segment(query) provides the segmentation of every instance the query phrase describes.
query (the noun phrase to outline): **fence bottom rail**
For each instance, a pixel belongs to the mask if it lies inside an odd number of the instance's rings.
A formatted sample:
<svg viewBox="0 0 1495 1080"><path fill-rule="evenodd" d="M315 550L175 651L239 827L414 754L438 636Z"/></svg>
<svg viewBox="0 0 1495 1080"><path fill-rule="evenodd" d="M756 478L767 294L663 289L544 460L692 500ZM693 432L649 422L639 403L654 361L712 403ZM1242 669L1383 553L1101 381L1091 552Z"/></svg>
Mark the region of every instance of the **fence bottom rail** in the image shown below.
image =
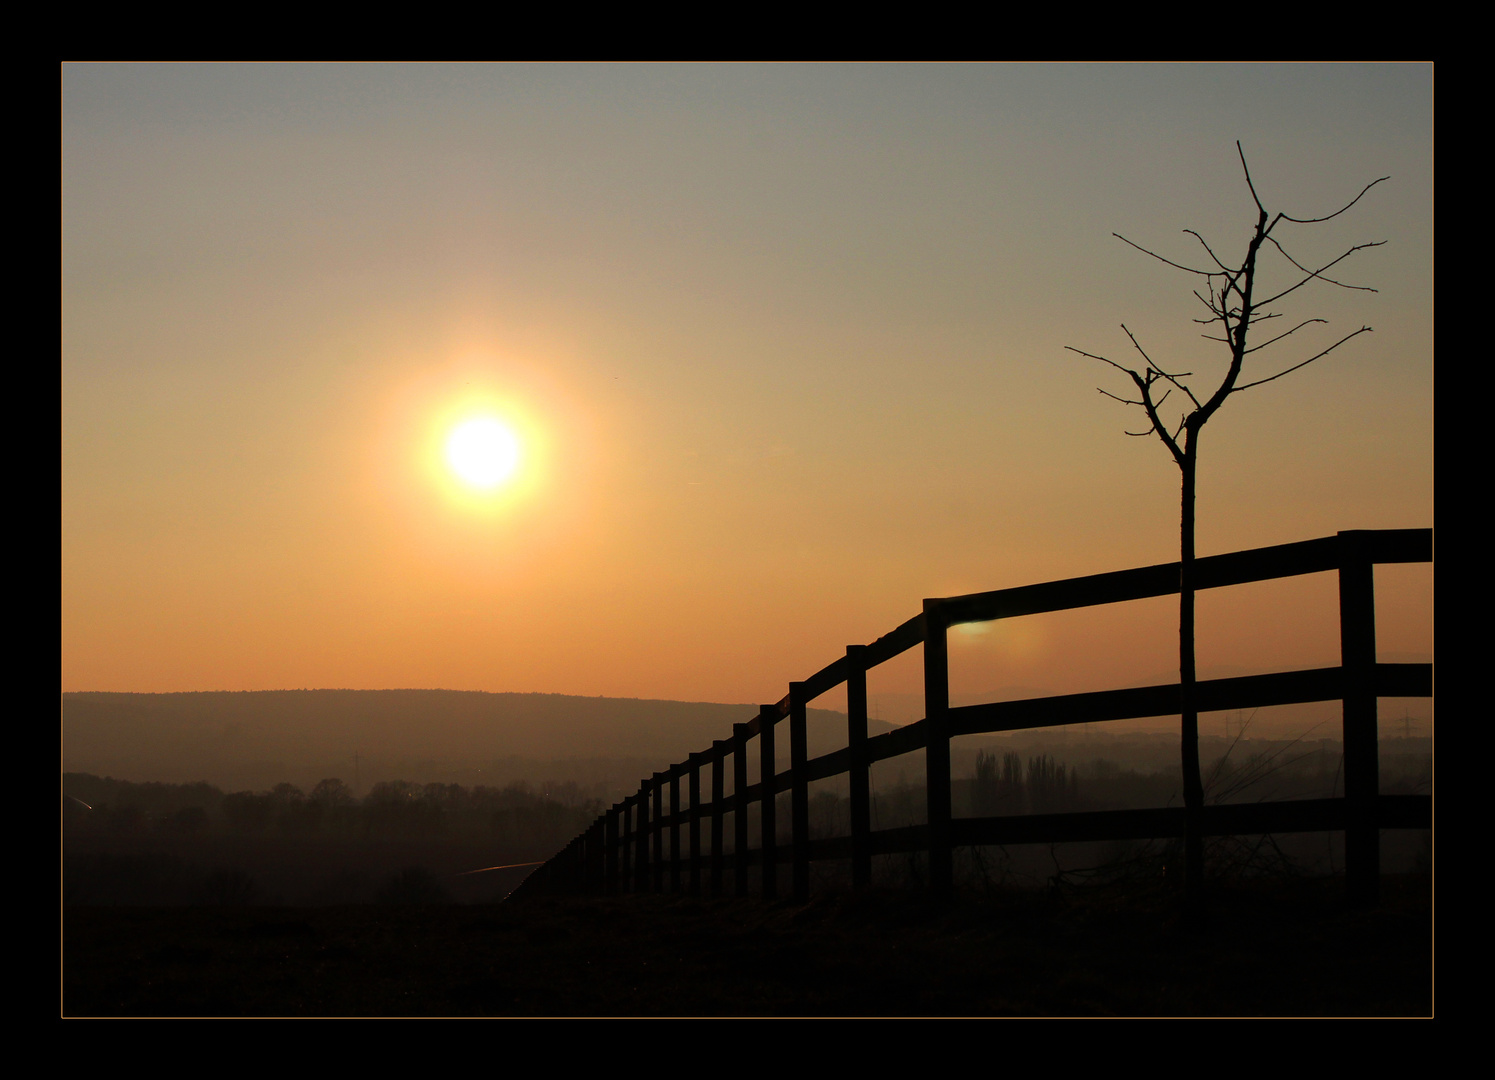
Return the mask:
<svg viewBox="0 0 1495 1080"><path fill-rule="evenodd" d="M1092 842L1183 838L1186 812L1182 807L1140 809L952 819L950 835L953 847ZM1353 806L1345 798L1335 798L1205 806L1201 827L1205 836L1252 835L1303 832L1340 832L1352 829L1432 829L1433 820L1431 795L1380 795L1368 820L1355 823ZM599 891L608 886L602 876L572 866L569 873L554 864L541 867L512 894ZM925 852L929 847L929 831L925 824L875 831L869 836L871 853L879 855ZM853 856L851 836L813 839L807 848L810 862L845 860ZM709 854L679 859L680 870L709 868ZM775 862L790 864L795 854L788 844L775 847ZM759 848L744 852L746 867L761 867L763 855ZM620 891L621 882L613 882L608 891Z"/></svg>

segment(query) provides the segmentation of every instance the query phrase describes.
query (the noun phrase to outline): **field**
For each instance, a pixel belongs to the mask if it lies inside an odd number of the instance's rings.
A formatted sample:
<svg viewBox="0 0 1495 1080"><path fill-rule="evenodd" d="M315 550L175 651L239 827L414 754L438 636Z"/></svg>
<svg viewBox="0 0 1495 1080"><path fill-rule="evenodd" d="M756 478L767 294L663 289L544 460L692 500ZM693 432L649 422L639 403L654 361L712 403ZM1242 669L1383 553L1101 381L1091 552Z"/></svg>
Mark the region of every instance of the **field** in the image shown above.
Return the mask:
<svg viewBox="0 0 1495 1080"><path fill-rule="evenodd" d="M1430 1016L1433 1010L1431 884L1426 874L1385 878L1383 904L1373 911L1348 911L1340 900L1342 883L1321 878L1215 890L1203 915L1187 916L1176 895L1160 887L1023 891L963 896L944 908L905 892L825 893L805 905L647 895L517 901L502 904L314 907L70 907L63 910L62 1013L68 1016L960 1016Z"/></svg>

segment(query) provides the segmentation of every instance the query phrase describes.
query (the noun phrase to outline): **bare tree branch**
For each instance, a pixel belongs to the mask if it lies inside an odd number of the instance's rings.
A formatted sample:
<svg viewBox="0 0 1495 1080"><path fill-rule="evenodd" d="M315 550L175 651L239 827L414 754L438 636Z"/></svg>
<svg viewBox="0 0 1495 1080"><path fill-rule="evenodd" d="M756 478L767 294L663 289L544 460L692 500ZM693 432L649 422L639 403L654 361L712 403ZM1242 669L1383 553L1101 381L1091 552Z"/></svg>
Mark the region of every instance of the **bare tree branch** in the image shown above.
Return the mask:
<svg viewBox="0 0 1495 1080"><path fill-rule="evenodd" d="M1086 352L1070 346L1063 347L1069 351L1073 351L1088 358L1098 360L1126 373L1136 379L1140 377L1138 373L1131 369L1117 363L1107 358Z"/></svg>
<svg viewBox="0 0 1495 1080"><path fill-rule="evenodd" d="M1143 406L1155 431L1181 468L1185 460L1185 452L1178 444L1177 437L1178 431L1182 431L1186 419L1181 421L1178 430L1170 434L1158 414L1157 408L1151 401L1149 393L1144 392Z"/></svg>
<svg viewBox="0 0 1495 1080"><path fill-rule="evenodd" d="M1272 303L1296 290L1311 280L1322 278L1323 271L1328 269L1359 250L1385 245L1385 241L1379 242L1370 242L1354 246L1340 256L1316 271L1305 271L1307 276L1292 286L1270 298L1259 302L1261 306Z"/></svg>
<svg viewBox="0 0 1495 1080"><path fill-rule="evenodd" d="M1198 400L1189 388L1179 380L1192 374L1191 372L1183 372L1176 375L1170 374L1157 365L1152 359L1142 348L1135 337L1123 323L1122 328L1132 342L1137 351L1146 359L1150 370L1184 392L1198 408L1199 404ZM1160 408L1167 396L1166 392L1164 398L1159 400L1154 407Z"/></svg>
<svg viewBox="0 0 1495 1080"><path fill-rule="evenodd" d="M1301 271L1317 277L1327 282L1345 288L1363 291L1378 292L1374 288L1366 286L1354 286L1317 274L1305 267L1289 254L1275 238L1270 237L1266 238L1274 245L1285 258ZM1379 246L1378 244L1364 246Z"/></svg>
<svg viewBox="0 0 1495 1080"><path fill-rule="evenodd" d="M1264 348L1288 336L1304 326L1316 323L1327 324L1327 320L1320 318L1311 318L1261 344L1244 350L1243 355L1247 355Z"/></svg>
<svg viewBox="0 0 1495 1080"><path fill-rule="evenodd" d="M1306 360L1272 376L1233 388L1231 392L1239 392L1274 380L1303 367L1319 359L1354 337L1365 332L1371 332L1372 328L1368 326L1363 326L1321 352Z"/></svg>
<svg viewBox="0 0 1495 1080"><path fill-rule="evenodd" d="M1183 231L1194 236L1204 248L1209 255L1221 269L1227 275L1233 272L1232 268L1227 266L1222 262L1199 233L1195 230L1186 228Z"/></svg>
<svg viewBox="0 0 1495 1080"><path fill-rule="evenodd" d="M1142 348L1135 337L1123 323L1121 327L1131 341L1134 347L1144 358L1147 361L1148 367L1154 370L1160 370L1150 357Z"/></svg>
<svg viewBox="0 0 1495 1080"><path fill-rule="evenodd" d="M1201 404L1188 385L1181 382L1181 378L1192 373L1182 373L1176 377L1165 372L1159 371L1159 375L1187 395L1197 410ZM1172 390L1165 392L1164 398L1159 400L1156 406L1160 408Z"/></svg>
<svg viewBox="0 0 1495 1080"><path fill-rule="evenodd" d="M1221 317L1225 314L1216 304L1212 288L1208 300L1195 289L1192 294L1203 303L1215 318L1208 320L1194 320L1197 322L1212 322Z"/></svg>
<svg viewBox="0 0 1495 1080"><path fill-rule="evenodd" d="M1280 212L1277 218L1295 223L1316 223L1326 221L1338 216L1353 207L1373 186L1391 178L1388 176L1384 176L1366 185L1360 194L1339 210L1324 217L1308 219L1300 219L1292 217Z"/></svg>
<svg viewBox="0 0 1495 1080"><path fill-rule="evenodd" d="M1114 236L1140 251L1173 267L1192 273L1207 277L1222 276L1219 272L1207 272L1184 266L1166 258L1138 245L1117 233L1113 233Z"/></svg>
<svg viewBox="0 0 1495 1080"><path fill-rule="evenodd" d="M1253 197L1254 202L1263 216L1267 213L1261 202L1252 182L1249 171L1241 144L1237 139L1236 144L1248 187Z"/></svg>

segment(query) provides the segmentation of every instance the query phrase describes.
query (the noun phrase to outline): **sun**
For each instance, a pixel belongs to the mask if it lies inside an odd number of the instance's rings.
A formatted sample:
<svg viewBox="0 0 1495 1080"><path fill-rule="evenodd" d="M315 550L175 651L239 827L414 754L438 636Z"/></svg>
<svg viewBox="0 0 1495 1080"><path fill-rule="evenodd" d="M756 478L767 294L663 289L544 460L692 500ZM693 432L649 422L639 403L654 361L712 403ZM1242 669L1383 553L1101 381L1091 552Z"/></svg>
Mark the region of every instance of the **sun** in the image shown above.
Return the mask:
<svg viewBox="0 0 1495 1080"><path fill-rule="evenodd" d="M491 417L484 416L466 420L455 427L446 440L445 455L449 467L468 486L479 491L493 491L515 475L522 457L521 443L511 428L501 421Z"/></svg>

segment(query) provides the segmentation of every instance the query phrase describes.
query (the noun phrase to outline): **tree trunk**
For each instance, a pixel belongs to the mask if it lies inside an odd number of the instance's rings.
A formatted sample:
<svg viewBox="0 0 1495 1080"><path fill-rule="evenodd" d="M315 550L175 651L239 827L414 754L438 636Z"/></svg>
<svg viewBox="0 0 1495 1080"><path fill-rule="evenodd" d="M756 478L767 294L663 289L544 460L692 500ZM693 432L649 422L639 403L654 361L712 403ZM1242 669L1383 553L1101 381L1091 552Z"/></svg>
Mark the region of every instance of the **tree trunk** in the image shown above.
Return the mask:
<svg viewBox="0 0 1495 1080"><path fill-rule="evenodd" d="M1198 429L1188 428L1181 469L1180 629L1181 761L1186 816L1185 835L1185 879L1187 893L1196 897L1203 885L1203 839L1201 829L1203 794L1200 766L1196 698L1195 621L1195 491Z"/></svg>

